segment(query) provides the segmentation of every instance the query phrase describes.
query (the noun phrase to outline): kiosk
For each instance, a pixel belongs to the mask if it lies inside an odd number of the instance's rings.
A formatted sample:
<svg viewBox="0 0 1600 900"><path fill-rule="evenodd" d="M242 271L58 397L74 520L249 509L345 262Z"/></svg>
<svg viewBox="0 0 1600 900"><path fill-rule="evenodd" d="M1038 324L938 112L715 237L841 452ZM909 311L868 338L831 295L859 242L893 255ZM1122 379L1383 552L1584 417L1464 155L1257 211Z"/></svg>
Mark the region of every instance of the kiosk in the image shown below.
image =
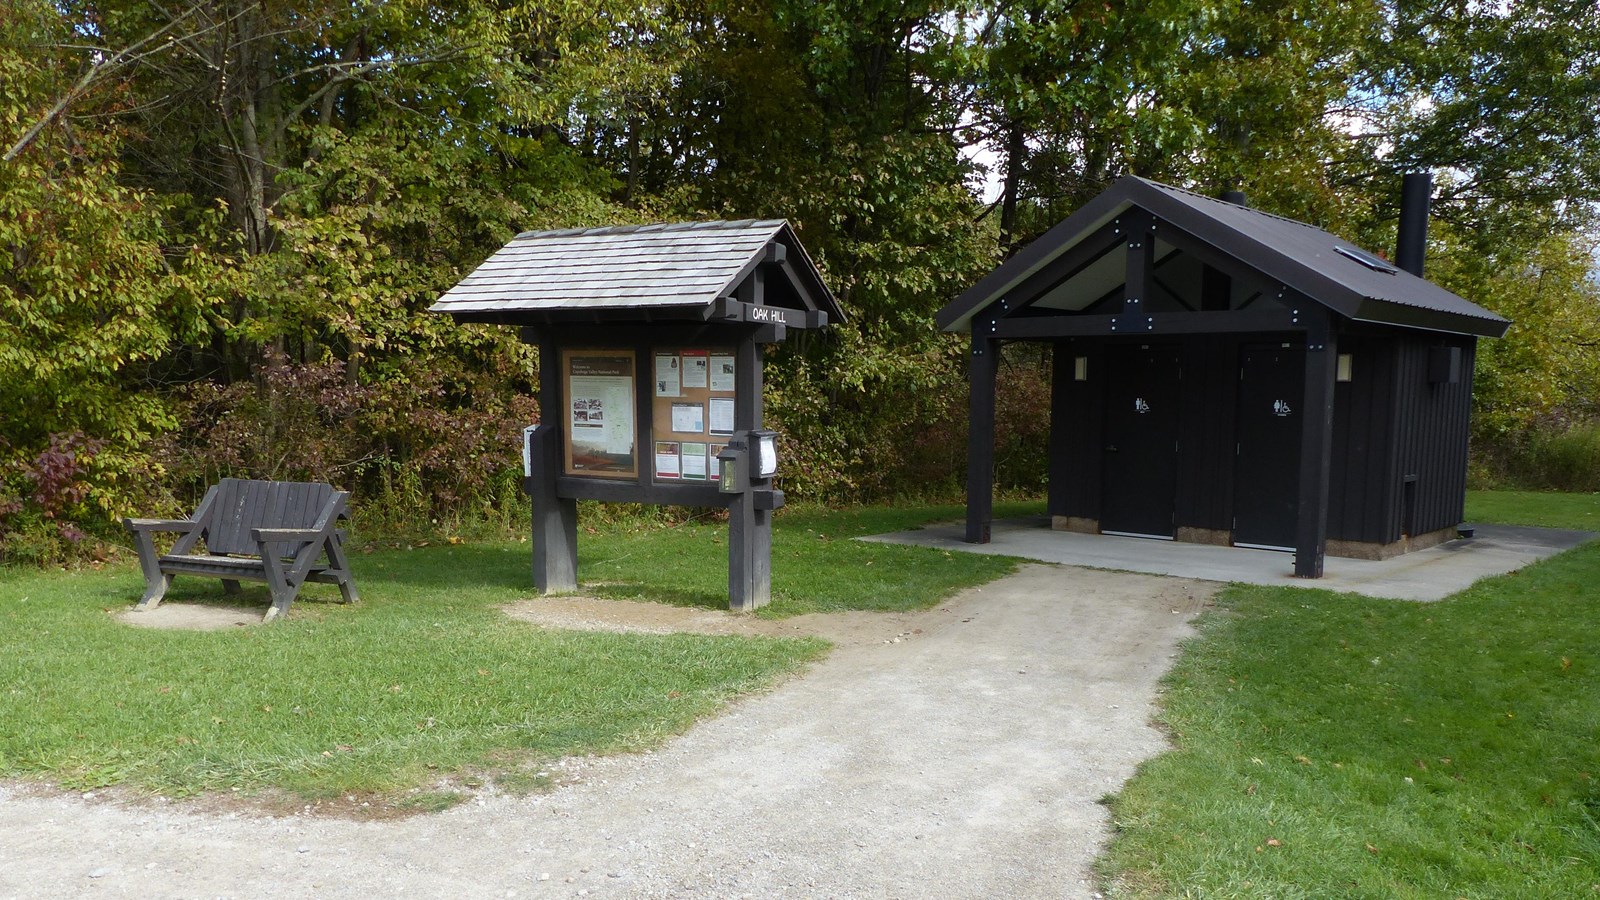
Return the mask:
<svg viewBox="0 0 1600 900"><path fill-rule="evenodd" d="M576 590L578 499L729 508L729 604L735 610L755 609L770 600L771 514L784 503L773 483L780 465L776 436L763 428L763 359L765 346L785 340L790 329L817 329L844 317L787 221L763 220L581 229L520 234L439 299L431 309L461 321L520 325L523 340L539 346L541 424L525 431L524 474L533 509L533 578L541 594Z"/></svg>

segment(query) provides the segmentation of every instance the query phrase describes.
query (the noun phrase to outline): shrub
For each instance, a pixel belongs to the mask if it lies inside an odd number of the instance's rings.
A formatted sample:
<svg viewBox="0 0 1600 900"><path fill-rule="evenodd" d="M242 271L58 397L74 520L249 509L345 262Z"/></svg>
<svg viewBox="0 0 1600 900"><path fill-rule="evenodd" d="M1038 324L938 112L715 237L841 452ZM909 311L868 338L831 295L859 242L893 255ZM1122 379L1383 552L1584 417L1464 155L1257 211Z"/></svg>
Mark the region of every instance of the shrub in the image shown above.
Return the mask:
<svg viewBox="0 0 1600 900"><path fill-rule="evenodd" d="M73 555L74 549L90 537L75 522L100 518L84 508L91 495L91 482L94 458L105 444L76 432L68 434L52 434L46 447L35 454L15 455L0 465L0 564L46 564L59 562ZM0 450L11 449L0 439Z"/></svg>
<svg viewBox="0 0 1600 900"><path fill-rule="evenodd" d="M1532 442L1532 460L1536 470L1537 486L1572 492L1600 492L1600 421L1536 435Z"/></svg>
<svg viewBox="0 0 1600 900"><path fill-rule="evenodd" d="M270 358L255 382L192 384L178 406L183 425L162 443L157 456L171 471L171 484L192 503L208 485L225 476L327 482L356 493L356 509L364 521L409 532L442 516L456 520L495 514L499 507L516 502L522 427L538 417L535 398L493 375L471 375L437 361L395 367L371 385L352 384L341 362L292 363L281 357Z"/></svg>

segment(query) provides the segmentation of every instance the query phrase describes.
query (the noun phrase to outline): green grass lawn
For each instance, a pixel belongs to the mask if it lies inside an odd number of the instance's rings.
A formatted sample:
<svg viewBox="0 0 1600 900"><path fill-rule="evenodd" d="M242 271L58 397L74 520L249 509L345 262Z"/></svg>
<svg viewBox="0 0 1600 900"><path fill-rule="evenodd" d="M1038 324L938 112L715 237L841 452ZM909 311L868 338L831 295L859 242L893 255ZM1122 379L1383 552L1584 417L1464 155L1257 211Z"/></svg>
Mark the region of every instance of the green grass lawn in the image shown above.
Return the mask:
<svg viewBox="0 0 1600 900"><path fill-rule="evenodd" d="M532 595L527 543L501 542L357 553L352 559L363 603L341 607L331 586L310 585L285 622L221 632L160 631L128 627L110 615L138 600L143 581L133 563L79 572L0 571L0 775L48 778L74 790L114 784L175 795L207 791L282 791L308 798L360 793L385 801L449 802L428 791L442 777L495 779L512 786L532 780L541 761L564 755L648 747L743 694L800 668L827 650L821 641L679 635L625 635L544 630L503 617L497 606ZM785 512L775 526L773 616L832 609L906 609L930 606L961 587L990 580L1015 566L1011 560L854 542L848 537L960 515L959 507ZM717 607L726 605L726 527L690 525L600 529L580 536L581 579L597 593ZM224 602L219 581L179 577L168 601ZM244 599L267 605L265 589L247 587Z"/></svg>
<svg viewBox="0 0 1600 900"><path fill-rule="evenodd" d="M1489 522L1507 524L1530 525L1600 532L1600 494L1564 493L1524 491L1470 491L1467 496L1466 519L1470 522Z"/></svg>
<svg viewBox="0 0 1600 900"><path fill-rule="evenodd" d="M1517 573L1487 580L1439 604L1418 604L1295 588L1232 587L1224 591L1166 681L1163 718L1178 749L1147 764L1110 806L1119 833L1102 865L1118 895L1218 897L1577 897L1600 893L1600 596L1600 544L1593 543ZM1471 498L1473 520L1493 520L1502 509L1513 522L1574 527L1600 508L1600 498L1479 494Z"/></svg>
<svg viewBox="0 0 1600 900"><path fill-rule="evenodd" d="M772 555L772 603L757 614L778 618L804 613L846 610L890 611L923 608L958 588L980 585L1015 570L1014 559L856 541L853 537L915 528L932 521L960 519L965 514L962 506L861 507L838 510L803 508L785 510L775 519ZM683 605L727 608L727 526L715 523L693 523L664 528L655 526L594 536L579 533L579 579L586 592L605 597L649 599ZM1043 503L997 503L995 518L1043 513Z"/></svg>

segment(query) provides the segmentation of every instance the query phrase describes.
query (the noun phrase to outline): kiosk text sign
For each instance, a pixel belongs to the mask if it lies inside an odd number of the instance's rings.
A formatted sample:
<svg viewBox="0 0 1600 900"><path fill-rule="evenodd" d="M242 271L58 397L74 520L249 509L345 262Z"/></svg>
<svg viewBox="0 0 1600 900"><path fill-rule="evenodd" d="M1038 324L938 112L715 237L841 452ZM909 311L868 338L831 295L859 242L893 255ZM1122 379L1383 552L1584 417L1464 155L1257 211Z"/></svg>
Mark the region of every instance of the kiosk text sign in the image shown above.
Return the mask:
<svg viewBox="0 0 1600 900"><path fill-rule="evenodd" d="M638 471L636 448L635 365L633 351L567 349L561 353L567 423L563 468L567 474L617 478L636 478Z"/></svg>

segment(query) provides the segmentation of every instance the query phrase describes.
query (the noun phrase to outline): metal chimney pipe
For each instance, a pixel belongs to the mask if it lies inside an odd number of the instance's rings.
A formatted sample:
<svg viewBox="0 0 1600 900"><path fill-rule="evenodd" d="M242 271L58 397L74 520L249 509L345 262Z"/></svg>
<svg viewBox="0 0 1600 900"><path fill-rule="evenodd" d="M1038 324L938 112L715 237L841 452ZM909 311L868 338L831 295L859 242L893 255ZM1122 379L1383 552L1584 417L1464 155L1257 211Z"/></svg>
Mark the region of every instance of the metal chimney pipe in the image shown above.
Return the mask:
<svg viewBox="0 0 1600 900"><path fill-rule="evenodd" d="M1432 189L1432 177L1430 172L1405 174L1403 179L1395 260L1398 268L1419 277L1423 277L1427 240L1428 220Z"/></svg>
<svg viewBox="0 0 1600 900"><path fill-rule="evenodd" d="M1220 199L1226 202L1241 206L1248 206L1246 194L1242 191L1236 190L1228 190L1221 194Z"/></svg>

